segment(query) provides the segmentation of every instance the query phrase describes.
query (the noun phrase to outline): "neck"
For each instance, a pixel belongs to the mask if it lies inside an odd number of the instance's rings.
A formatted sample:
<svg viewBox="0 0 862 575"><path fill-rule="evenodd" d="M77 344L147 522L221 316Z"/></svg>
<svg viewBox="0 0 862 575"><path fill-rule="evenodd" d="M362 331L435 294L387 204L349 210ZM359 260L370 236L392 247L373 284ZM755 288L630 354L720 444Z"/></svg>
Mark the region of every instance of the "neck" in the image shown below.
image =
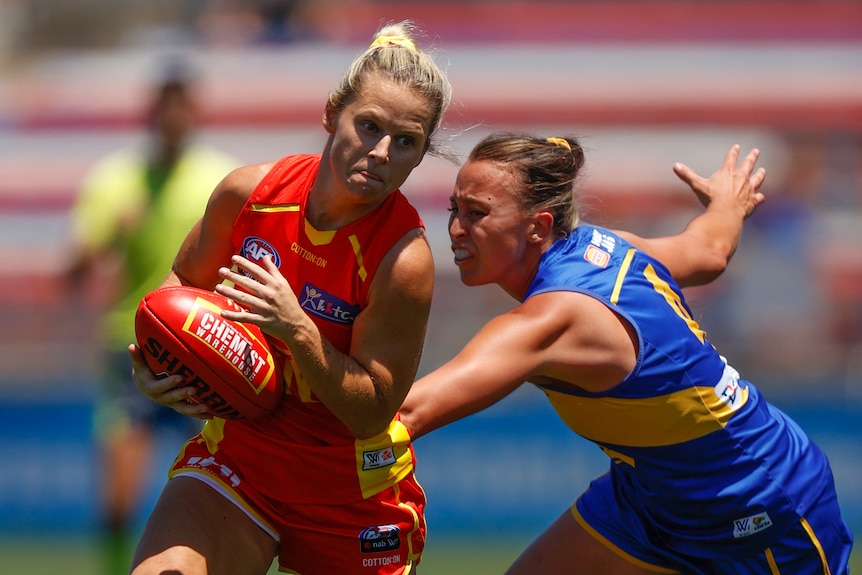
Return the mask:
<svg viewBox="0 0 862 575"><path fill-rule="evenodd" d="M530 285L538 273L538 269L544 254L554 241L547 241L540 244L534 244L532 249L528 250L520 264L516 272L513 276L516 280L506 285L499 284L502 289L519 302L523 302L527 294Z"/></svg>

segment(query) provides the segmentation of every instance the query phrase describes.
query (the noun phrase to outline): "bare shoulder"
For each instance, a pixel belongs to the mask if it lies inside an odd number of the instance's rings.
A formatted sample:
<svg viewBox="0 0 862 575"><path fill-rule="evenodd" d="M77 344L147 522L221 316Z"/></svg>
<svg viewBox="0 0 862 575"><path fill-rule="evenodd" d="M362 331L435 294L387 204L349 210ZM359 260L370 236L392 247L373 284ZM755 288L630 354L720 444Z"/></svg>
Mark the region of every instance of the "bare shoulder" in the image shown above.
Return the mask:
<svg viewBox="0 0 862 575"><path fill-rule="evenodd" d="M511 313L523 315L519 334L530 334L529 344L543 358L540 376L552 378L559 382L565 382L592 391L602 391L608 389L623 379L634 366L637 352L637 336L633 327L603 302L586 294L568 291L556 291L533 296Z"/></svg>
<svg viewBox="0 0 862 575"><path fill-rule="evenodd" d="M565 290L560 290L539 294L531 297L514 311L526 317L550 334L566 335L568 341L584 345L601 344L604 340L611 339L626 331L624 320L601 300L584 293Z"/></svg>
<svg viewBox="0 0 862 575"><path fill-rule="evenodd" d="M404 235L394 244L382 261L372 287L372 292L379 290L386 292L393 291L422 300L430 300L433 286L434 265L431 250L423 228L415 228Z"/></svg>
<svg viewBox="0 0 862 575"><path fill-rule="evenodd" d="M530 297L514 310L515 314L522 316L538 323L546 324L548 328L554 327L568 330L589 329L599 323L613 319L614 315L603 303L591 296L580 292L565 290L559 290L541 293Z"/></svg>
<svg viewBox="0 0 862 575"><path fill-rule="evenodd" d="M235 169L227 174L214 190L211 202L230 204L243 206L257 186L273 166L272 162L242 166Z"/></svg>

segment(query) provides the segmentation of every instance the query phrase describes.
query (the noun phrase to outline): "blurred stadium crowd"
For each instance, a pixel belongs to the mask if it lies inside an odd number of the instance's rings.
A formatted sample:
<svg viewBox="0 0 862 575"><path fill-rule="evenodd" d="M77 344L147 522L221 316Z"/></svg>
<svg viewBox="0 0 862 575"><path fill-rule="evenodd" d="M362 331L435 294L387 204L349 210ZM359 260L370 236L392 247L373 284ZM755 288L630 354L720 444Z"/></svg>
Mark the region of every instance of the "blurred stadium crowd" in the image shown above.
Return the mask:
<svg viewBox="0 0 862 575"><path fill-rule="evenodd" d="M463 151L491 128L581 135L588 150L588 179L581 184L594 220L651 234L674 230L694 205L671 177L670 164L680 160L702 170L712 169L729 142L762 147L769 200L748 224L740 252L724 278L691 296L710 336L741 370L788 393L811 391L841 397L862 397L862 129L862 4L845 0L733 1L464 1L324 0L313 1L161 0L5 0L0 3L0 244L7 290L0 304L0 384L10 390L23 381L55 382L65 372L85 373L91 367L93 319L109 287L94 279L90 301L68 302L56 277L63 264L65 217L84 172L98 156L135 139L140 127L139 106L160 57L181 52L193 60L200 73L208 139L249 162L274 157L322 137L316 123L327 88L379 21L412 18L428 32L448 66L456 97L446 122L456 148ZM410 183L409 195L430 213L445 205L454 172L451 166L427 162ZM453 350L435 348L434 328L449 334L464 322L463 310L450 314L447 307L435 315L426 364L433 365ZM440 305L461 299L458 283L451 277L441 228Z"/></svg>
<svg viewBox="0 0 862 575"><path fill-rule="evenodd" d="M830 422L818 412L805 421L838 439L828 444L855 529L862 524L862 466L858 412L862 407L862 1L841 0L0 0L0 249L3 295L0 299L0 414L7 406L8 427L0 426L0 443L32 460L16 463L20 477L1 473L0 533L30 514L38 524L58 525L58 513L33 511L51 499L69 503L68 520L75 525L91 482L85 434L61 434L73 425L61 418L29 437L19 432L25 417L44 412L38 398L62 396L87 408L97 356L96 325L113 287L97 274L73 299L65 289L61 274L67 264L69 212L87 170L106 153L141 141L146 91L164 63L182 57L195 69L204 119L201 138L244 162L256 162L322 147L320 117L326 94L381 20L413 19L426 31L453 83L454 99L443 126L451 148L464 155L480 137L497 128L580 137L587 153L586 177L580 184L588 220L653 236L679 231L699 205L670 169L677 160L708 176L731 143L762 148L767 201L747 223L743 240L730 268L717 282L690 292L688 300L709 336L742 374L757 383L775 403L835 404L851 415ZM473 463L477 447L467 441L426 440L424 482L429 493L445 489L462 498L463 510L453 498L431 521L477 521L476 502L486 495L484 520L517 525L521 515L506 516L500 501L522 500L525 507L560 509L550 491L568 498L570 486L588 478L585 453L563 472L556 458L563 448L532 437L541 413L518 430L509 419L472 421L488 461L455 488L446 467L433 461ZM449 254L445 213L456 167L428 157L405 184L405 193L423 213L435 253L438 279L421 372L448 360L486 318L513 303L497 289L461 287ZM556 475L559 489L535 490L533 477ZM88 424L82 413L57 408L81 429ZM12 407L21 397L30 402L26 410Z"/></svg>

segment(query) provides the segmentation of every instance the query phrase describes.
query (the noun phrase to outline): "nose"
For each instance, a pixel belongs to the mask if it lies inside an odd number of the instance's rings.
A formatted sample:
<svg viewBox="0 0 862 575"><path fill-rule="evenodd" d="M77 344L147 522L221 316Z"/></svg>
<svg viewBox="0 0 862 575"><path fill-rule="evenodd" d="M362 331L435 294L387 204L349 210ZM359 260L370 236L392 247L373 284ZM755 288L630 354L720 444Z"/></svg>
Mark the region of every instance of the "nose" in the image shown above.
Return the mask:
<svg viewBox="0 0 862 575"><path fill-rule="evenodd" d="M456 238L464 235L464 229L460 222L460 221L455 212L450 212L449 219L448 231L451 238Z"/></svg>
<svg viewBox="0 0 862 575"><path fill-rule="evenodd" d="M385 163L389 161L389 151L392 141L392 137L388 134L381 137L376 143L371 151L371 155L375 157L376 161L380 163Z"/></svg>

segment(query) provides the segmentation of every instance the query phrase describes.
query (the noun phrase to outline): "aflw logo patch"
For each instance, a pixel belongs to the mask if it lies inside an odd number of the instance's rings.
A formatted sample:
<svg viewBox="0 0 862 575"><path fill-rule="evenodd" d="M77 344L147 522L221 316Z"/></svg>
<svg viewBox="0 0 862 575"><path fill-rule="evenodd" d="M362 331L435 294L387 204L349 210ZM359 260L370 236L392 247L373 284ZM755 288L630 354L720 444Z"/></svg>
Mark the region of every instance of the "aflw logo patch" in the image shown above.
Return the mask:
<svg viewBox="0 0 862 575"><path fill-rule="evenodd" d="M396 462L396 458L391 447L378 450L363 452L363 470L370 470L385 467L393 464Z"/></svg>
<svg viewBox="0 0 862 575"><path fill-rule="evenodd" d="M742 519L734 520L733 533L733 538L741 538L750 536L760 532L773 525L772 521L766 512L761 513Z"/></svg>
<svg viewBox="0 0 862 575"><path fill-rule="evenodd" d="M360 310L359 305L352 305L307 282L303 287L300 302L302 308L310 314L332 322L351 326Z"/></svg>

